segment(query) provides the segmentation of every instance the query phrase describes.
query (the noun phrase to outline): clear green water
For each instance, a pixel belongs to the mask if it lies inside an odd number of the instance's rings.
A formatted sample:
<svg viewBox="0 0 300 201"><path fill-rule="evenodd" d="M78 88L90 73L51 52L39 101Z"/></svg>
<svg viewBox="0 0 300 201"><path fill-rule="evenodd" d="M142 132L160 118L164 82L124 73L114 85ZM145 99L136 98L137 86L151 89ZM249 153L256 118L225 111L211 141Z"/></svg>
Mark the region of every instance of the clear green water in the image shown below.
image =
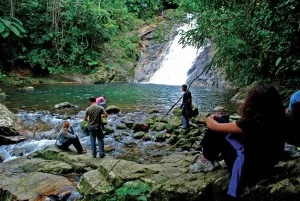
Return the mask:
<svg viewBox="0 0 300 201"><path fill-rule="evenodd" d="M108 105L111 104L120 107L122 111L127 112L138 110L149 111L152 109L156 109L164 111L170 108L182 95L181 86L173 86L149 84L127 83L124 84L105 84L101 85L89 84L70 84L48 85L42 85L34 86L35 90L31 92L24 92L18 91L16 87L1 84L1 89L9 96L5 99L0 101L10 109L15 112L21 109L28 110L47 110L55 112L54 105L63 102L67 102L79 106L76 110L84 110L89 104L88 98L93 96L96 97L103 95L107 98ZM237 106L232 104L229 100L233 96L233 92L225 90L221 90L213 88L201 87L191 87L190 91L192 92L193 99L193 103L198 107L200 111L210 111L217 106L223 106L228 109L227 111L232 113L236 111Z"/></svg>

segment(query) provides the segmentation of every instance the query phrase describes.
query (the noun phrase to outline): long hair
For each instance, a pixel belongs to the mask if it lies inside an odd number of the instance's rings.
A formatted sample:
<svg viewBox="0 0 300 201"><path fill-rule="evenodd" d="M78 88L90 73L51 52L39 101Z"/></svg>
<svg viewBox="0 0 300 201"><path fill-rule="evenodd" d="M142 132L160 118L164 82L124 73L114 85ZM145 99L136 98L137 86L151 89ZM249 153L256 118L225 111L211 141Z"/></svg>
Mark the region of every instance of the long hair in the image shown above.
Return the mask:
<svg viewBox="0 0 300 201"><path fill-rule="evenodd" d="M275 87L268 85L264 84L262 85L258 85L249 90L245 102L241 106L239 111L242 118L243 119L251 120L257 123L257 125L261 126L274 124L276 128L276 123L284 123L286 117L283 104L279 94Z"/></svg>

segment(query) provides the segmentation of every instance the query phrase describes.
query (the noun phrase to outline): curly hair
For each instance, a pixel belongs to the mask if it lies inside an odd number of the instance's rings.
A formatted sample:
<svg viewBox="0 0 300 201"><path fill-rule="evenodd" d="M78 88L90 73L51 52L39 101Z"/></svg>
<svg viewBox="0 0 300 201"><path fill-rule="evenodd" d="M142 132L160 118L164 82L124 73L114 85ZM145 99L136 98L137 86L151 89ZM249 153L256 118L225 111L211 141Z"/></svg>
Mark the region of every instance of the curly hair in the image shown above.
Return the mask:
<svg viewBox="0 0 300 201"><path fill-rule="evenodd" d="M242 119L250 119L256 121L260 125L268 124L273 123L280 122L286 118L284 107L282 101L278 92L276 88L270 85L262 84L263 85L258 85L249 90L244 103L241 106L239 111Z"/></svg>

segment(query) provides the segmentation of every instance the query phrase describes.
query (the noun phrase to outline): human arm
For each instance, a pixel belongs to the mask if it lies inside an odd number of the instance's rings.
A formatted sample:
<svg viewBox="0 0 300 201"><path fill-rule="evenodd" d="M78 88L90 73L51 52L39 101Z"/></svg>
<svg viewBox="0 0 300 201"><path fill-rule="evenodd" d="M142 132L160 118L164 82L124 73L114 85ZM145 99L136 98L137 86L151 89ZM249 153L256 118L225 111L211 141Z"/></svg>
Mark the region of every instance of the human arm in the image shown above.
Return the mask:
<svg viewBox="0 0 300 201"><path fill-rule="evenodd" d="M205 120L208 127L210 129L216 132L225 133L237 134L241 134L244 132L237 126L236 122L226 123L220 123L215 120L214 117L218 115L211 115L207 117L206 120Z"/></svg>
<svg viewBox="0 0 300 201"><path fill-rule="evenodd" d="M87 111L85 112L84 121L88 121L88 112Z"/></svg>
<svg viewBox="0 0 300 201"><path fill-rule="evenodd" d="M104 109L103 108L101 115L102 118L107 118L108 116L108 115Z"/></svg>
<svg viewBox="0 0 300 201"><path fill-rule="evenodd" d="M76 136L72 127L66 128L65 126L62 131L64 137L72 139L75 139L76 137Z"/></svg>

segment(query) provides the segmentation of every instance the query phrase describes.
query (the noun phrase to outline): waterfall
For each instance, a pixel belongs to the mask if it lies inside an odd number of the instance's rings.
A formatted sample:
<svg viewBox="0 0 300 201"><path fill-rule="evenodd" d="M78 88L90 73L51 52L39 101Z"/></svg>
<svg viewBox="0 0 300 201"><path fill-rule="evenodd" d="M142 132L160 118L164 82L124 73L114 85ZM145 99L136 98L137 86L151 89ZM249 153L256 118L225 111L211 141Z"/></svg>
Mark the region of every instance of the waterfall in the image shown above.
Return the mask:
<svg viewBox="0 0 300 201"><path fill-rule="evenodd" d="M188 75L188 71L192 66L197 57L203 49L198 50L194 47L190 46L182 47L184 46L178 43L182 35L178 34L171 43L168 53L163 60L159 68L150 79L149 83L157 84L174 85L181 85L187 82ZM185 32L193 28L193 25L185 24L176 30L181 30Z"/></svg>

